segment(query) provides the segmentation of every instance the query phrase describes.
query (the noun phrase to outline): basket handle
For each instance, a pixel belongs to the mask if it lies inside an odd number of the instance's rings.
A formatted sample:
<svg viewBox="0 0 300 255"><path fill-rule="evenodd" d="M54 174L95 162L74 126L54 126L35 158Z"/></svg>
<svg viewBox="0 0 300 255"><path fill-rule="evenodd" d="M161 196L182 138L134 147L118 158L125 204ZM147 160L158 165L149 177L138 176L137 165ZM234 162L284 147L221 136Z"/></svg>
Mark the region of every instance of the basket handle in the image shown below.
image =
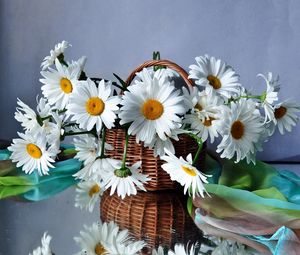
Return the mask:
<svg viewBox="0 0 300 255"><path fill-rule="evenodd" d="M143 68L145 68L153 66L162 66L167 67L177 72L183 79L188 86L194 86L194 82L188 78L188 73L181 67L175 63L168 60L149 60L151 61L146 61L146 62L140 65L134 70L132 72L129 76L126 81L127 86L129 86L133 80L136 75L136 73L143 70Z"/></svg>

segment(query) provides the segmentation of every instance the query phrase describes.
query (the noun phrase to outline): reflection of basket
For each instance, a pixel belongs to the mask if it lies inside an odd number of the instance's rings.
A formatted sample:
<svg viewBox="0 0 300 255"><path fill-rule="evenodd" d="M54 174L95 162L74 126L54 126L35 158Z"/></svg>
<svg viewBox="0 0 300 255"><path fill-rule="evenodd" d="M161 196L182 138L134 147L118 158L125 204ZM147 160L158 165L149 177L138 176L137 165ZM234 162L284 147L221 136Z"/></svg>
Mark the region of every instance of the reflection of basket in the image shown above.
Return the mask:
<svg viewBox="0 0 300 255"><path fill-rule="evenodd" d="M158 157L154 157L153 150L144 147L142 143L138 144L136 142L135 137L130 137L129 142L127 158L127 161L130 165L138 161L142 161L141 171L152 179L144 187L149 191L172 189L176 188L176 184L170 180L169 175L161 169L162 162ZM185 70L176 64L167 60L152 60L154 61L149 61L137 67L130 75L126 81L126 85L130 85L136 74L144 68L154 66L163 66L175 70L182 77L188 86L193 86L192 81L188 79L188 75ZM107 152L108 156L118 159L122 159L124 149L125 137L124 129L111 129L107 130L106 141L114 147L114 150ZM186 135L180 135L180 139L178 142L174 141L175 152L176 156L186 156L190 153L195 154L198 147L195 141ZM204 149L201 155L198 161L204 163Z"/></svg>
<svg viewBox="0 0 300 255"><path fill-rule="evenodd" d="M128 229L132 236L146 241L148 250L160 245L171 247L177 242L199 241L202 237L201 233L194 224L192 219L185 210L186 204L182 190L175 191L146 192L140 192L135 196L127 196L123 200L115 194L113 196L109 196L109 191L105 192L102 198L101 205L101 219L104 221L114 221L122 228Z"/></svg>

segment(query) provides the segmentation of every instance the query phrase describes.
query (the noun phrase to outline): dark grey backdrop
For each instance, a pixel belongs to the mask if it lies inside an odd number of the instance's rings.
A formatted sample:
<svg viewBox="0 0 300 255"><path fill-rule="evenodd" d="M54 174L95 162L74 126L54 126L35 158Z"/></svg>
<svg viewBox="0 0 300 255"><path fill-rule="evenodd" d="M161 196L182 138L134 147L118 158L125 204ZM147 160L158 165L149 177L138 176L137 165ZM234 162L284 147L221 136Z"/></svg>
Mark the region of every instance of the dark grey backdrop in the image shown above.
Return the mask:
<svg viewBox="0 0 300 255"><path fill-rule="evenodd" d="M40 91L40 64L43 58L56 43L65 39L74 46L66 53L69 58L77 58L85 54L88 59L86 68L88 75L112 78L112 73L117 71L124 79L135 66L150 58L153 50L159 50L164 58L171 59L187 69L194 61L195 56L207 53L221 58L231 64L241 76L241 80L245 86L259 92L264 88L261 81L256 78L257 73L271 71L280 74L282 84L281 99L292 97L299 101L300 97L300 49L300 1L284 0L162 0L143 1L139 0L116 0L112 1L96 0L50 0L0 0L0 138L10 139L16 136L16 131L20 129L13 117L18 97L31 106L35 106L35 97ZM0 254L27 254L37 243L40 236L45 229L49 229L55 237L56 254L71 254L75 249L70 235L74 235L87 220L79 215L59 218L60 213L70 213L72 209L66 210L65 204L72 208L73 198L66 195L49 200L49 204L45 202L25 205L15 204L10 201L0 202L0 227L1 231L0 246ZM276 134L269 143L265 145L265 151L260 155L264 159L299 159L300 126L284 137Z"/></svg>

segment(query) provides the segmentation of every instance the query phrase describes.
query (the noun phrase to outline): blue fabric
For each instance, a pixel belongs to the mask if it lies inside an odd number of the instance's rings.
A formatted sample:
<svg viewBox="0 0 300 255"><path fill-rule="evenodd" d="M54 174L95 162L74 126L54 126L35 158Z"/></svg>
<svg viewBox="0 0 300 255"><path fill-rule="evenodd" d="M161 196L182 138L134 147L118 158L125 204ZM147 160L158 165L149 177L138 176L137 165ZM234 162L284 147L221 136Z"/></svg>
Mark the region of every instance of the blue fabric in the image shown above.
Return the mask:
<svg viewBox="0 0 300 255"><path fill-rule="evenodd" d="M284 226L283 226L274 233L271 237L259 236L246 236L250 239L258 242L268 247L272 253L272 254L277 255L286 255L299 254L300 252L300 245L298 240L294 232L290 229Z"/></svg>
<svg viewBox="0 0 300 255"><path fill-rule="evenodd" d="M290 171L286 170L278 171L278 175L274 176L271 180L271 184L275 187L286 197L288 201L292 203L299 204L300 206L300 178L294 173Z"/></svg>

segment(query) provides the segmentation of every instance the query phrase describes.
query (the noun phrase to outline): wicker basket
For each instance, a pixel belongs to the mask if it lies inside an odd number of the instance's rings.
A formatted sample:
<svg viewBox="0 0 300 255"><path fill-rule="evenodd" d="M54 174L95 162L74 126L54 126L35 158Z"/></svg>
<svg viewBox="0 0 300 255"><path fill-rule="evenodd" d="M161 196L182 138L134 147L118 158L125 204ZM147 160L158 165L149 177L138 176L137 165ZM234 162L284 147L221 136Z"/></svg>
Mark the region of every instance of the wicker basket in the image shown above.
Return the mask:
<svg viewBox="0 0 300 255"><path fill-rule="evenodd" d="M194 242L198 241L202 238L202 234L186 211L186 202L182 190L178 190L174 191L146 192L140 192L135 196L128 196L123 199L119 198L116 194L110 196L108 191L105 192L102 198L101 205L101 221L115 221L122 229L126 228L134 238L146 241L148 246L143 251L144 254L150 254L151 250L159 245L170 247L179 242L181 243Z"/></svg>
<svg viewBox="0 0 300 255"><path fill-rule="evenodd" d="M136 143L135 137L131 135L128 145L127 162L131 165L138 161L142 161L141 172L147 175L152 179L145 186L146 190L151 191L171 189L175 189L178 185L171 180L169 176L161 167L163 161L153 155L153 150L143 146L143 143ZM188 86L193 86L193 82L189 80L186 71L176 64L167 60L151 60L153 61L148 61L136 68L130 75L126 81L126 83L129 87L137 72L141 71L144 68L154 66L163 66L175 70L183 79ZM116 128L116 129L107 130L106 137L106 141L114 147L114 150L107 152L108 156L117 159L122 159L125 141L125 133L124 129L120 129ZM174 141L175 152L176 156L186 156L190 153L195 154L198 148L197 144L193 139L186 135L180 135L180 141ZM204 164L205 154L205 143L199 158L200 166Z"/></svg>

